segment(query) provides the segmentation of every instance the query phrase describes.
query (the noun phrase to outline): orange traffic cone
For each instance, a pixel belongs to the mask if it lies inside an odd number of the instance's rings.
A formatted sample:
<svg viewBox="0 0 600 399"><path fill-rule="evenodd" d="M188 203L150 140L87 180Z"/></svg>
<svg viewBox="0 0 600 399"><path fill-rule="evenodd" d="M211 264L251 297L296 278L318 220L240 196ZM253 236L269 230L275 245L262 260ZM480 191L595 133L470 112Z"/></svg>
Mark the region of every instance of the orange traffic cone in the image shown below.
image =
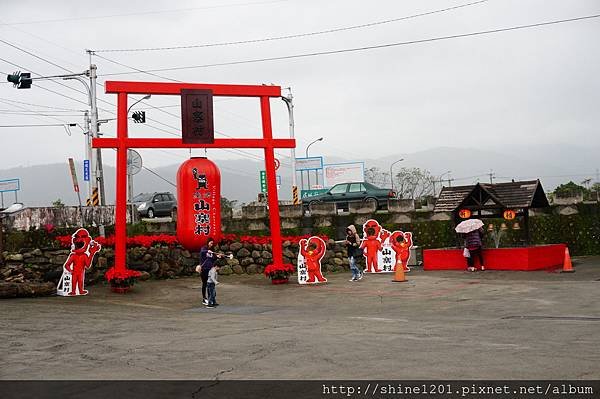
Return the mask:
<svg viewBox="0 0 600 399"><path fill-rule="evenodd" d="M394 279L391 281L396 282L405 282L409 281L407 279L406 281L404 268L401 262L397 262L396 266L395 271Z"/></svg>
<svg viewBox="0 0 600 399"><path fill-rule="evenodd" d="M564 260L562 273L566 273L575 272L573 268L568 248L566 246L565 251Z"/></svg>

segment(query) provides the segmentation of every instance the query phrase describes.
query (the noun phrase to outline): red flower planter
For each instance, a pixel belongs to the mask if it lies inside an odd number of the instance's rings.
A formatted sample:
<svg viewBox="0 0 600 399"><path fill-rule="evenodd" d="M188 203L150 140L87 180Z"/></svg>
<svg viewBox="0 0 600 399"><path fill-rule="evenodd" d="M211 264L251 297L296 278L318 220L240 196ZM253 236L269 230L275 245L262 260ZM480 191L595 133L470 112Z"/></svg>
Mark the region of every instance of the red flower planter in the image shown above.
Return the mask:
<svg viewBox="0 0 600 399"><path fill-rule="evenodd" d="M111 291L117 293L124 294L131 290L131 287L111 287Z"/></svg>
<svg viewBox="0 0 600 399"><path fill-rule="evenodd" d="M278 285L279 284L287 284L289 282L289 278L279 279L274 278L272 279L271 280L272 284Z"/></svg>

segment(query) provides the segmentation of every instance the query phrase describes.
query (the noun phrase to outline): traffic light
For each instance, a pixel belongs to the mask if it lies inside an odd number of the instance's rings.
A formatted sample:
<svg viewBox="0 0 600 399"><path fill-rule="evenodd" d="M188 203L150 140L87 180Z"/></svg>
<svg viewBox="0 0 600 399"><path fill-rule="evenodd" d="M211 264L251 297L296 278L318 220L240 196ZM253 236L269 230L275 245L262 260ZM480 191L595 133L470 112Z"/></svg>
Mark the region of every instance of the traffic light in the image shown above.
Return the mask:
<svg viewBox="0 0 600 399"><path fill-rule="evenodd" d="M27 89L31 87L32 82L31 73L22 73L18 71L10 75L7 75L7 81L13 83L14 87L18 89Z"/></svg>
<svg viewBox="0 0 600 399"><path fill-rule="evenodd" d="M145 123L146 119L145 118L145 111L136 111L132 113L132 118L134 121L134 123Z"/></svg>

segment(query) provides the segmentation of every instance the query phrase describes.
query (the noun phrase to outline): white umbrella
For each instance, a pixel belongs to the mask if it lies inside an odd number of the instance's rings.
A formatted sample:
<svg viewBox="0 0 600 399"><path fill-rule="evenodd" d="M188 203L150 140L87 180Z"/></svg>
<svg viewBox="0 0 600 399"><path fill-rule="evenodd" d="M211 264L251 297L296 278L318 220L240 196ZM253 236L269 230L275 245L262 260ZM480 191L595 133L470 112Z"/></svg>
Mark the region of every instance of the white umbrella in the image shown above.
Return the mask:
<svg viewBox="0 0 600 399"><path fill-rule="evenodd" d="M455 231L458 233L468 233L477 230L482 227L484 225L482 221L478 219L469 219L460 223L456 226Z"/></svg>

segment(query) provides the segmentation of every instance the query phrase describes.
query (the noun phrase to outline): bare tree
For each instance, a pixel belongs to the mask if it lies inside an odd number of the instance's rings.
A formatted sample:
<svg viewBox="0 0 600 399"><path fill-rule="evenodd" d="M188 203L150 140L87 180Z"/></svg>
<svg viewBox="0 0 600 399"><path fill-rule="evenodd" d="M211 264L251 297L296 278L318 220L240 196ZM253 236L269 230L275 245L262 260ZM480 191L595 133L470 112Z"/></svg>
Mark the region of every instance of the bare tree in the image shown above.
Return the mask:
<svg viewBox="0 0 600 399"><path fill-rule="evenodd" d="M428 170L417 168L409 168L403 167L394 177L394 187L397 193L398 198L415 199L419 199L433 194L433 183L435 179Z"/></svg>
<svg viewBox="0 0 600 399"><path fill-rule="evenodd" d="M365 181L379 187L385 187L390 185L390 176L388 172L383 172L380 168L376 167L372 167L365 170Z"/></svg>

